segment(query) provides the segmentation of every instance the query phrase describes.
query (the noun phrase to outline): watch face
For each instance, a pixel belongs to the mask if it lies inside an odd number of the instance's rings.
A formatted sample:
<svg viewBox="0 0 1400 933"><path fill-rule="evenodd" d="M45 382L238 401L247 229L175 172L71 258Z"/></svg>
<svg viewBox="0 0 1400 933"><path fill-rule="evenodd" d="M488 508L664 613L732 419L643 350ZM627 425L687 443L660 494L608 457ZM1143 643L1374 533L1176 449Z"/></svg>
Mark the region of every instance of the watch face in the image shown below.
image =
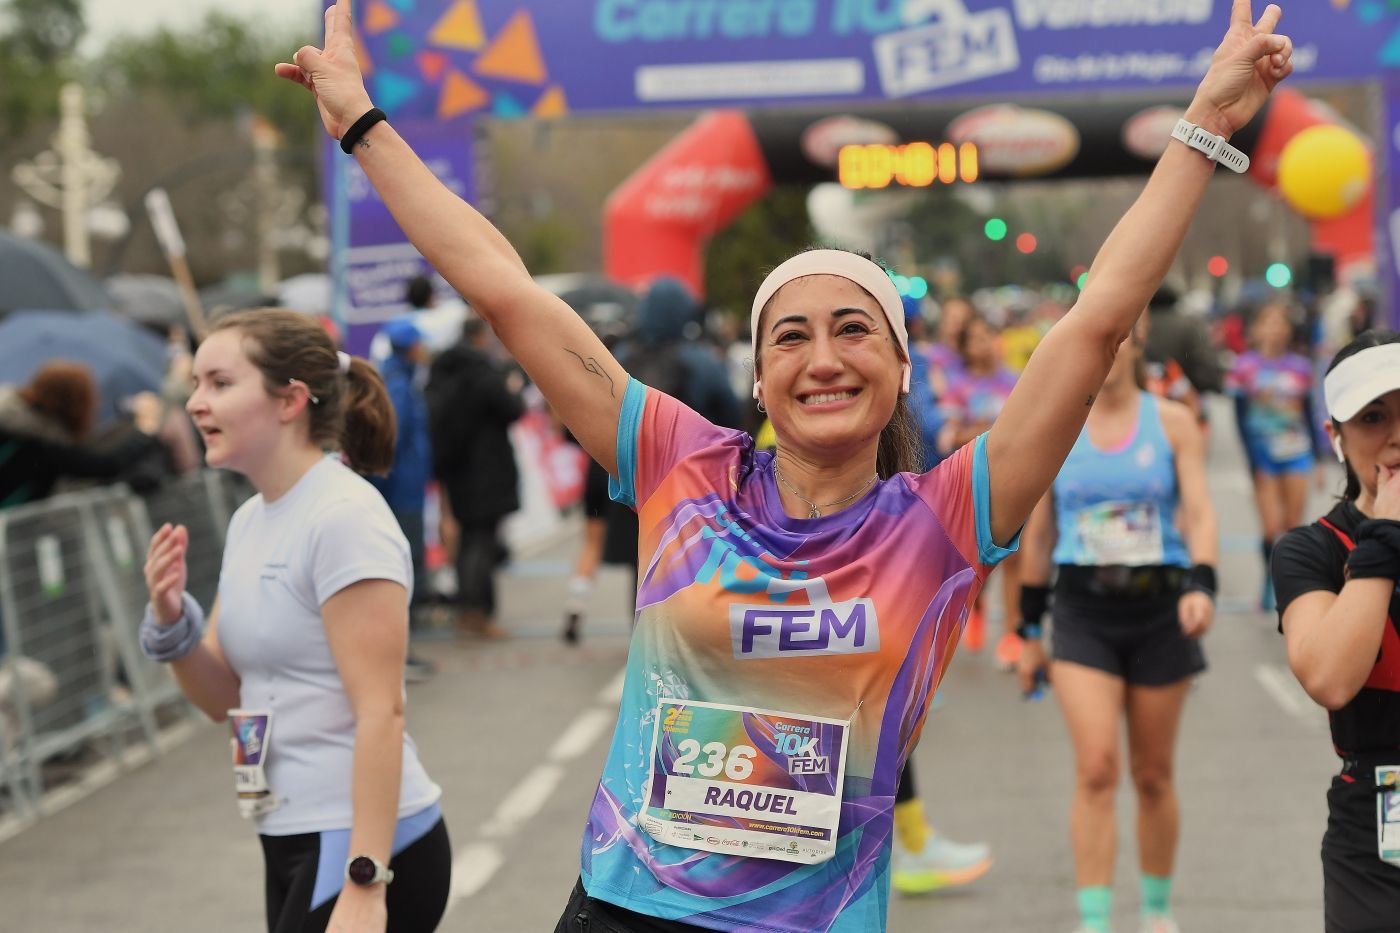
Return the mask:
<svg viewBox="0 0 1400 933"><path fill-rule="evenodd" d="M368 885L373 883L377 872L373 860L365 856L360 856L353 859L349 864L347 871L350 880L359 885Z"/></svg>

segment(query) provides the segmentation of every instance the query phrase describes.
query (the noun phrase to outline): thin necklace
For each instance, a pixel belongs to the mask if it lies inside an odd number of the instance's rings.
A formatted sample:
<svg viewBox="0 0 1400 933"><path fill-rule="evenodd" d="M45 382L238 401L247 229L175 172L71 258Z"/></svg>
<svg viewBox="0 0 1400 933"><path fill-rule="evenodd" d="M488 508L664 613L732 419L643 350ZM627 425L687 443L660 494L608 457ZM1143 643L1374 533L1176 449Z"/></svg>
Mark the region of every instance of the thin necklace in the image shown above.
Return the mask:
<svg viewBox="0 0 1400 933"><path fill-rule="evenodd" d="M820 505L804 496L785 480L779 470L776 456L772 462L774 476L786 489L809 506L808 519L820 518L822 514L820 510L843 504L852 500L863 494L878 478L878 473L874 475L855 492L845 497Z"/></svg>

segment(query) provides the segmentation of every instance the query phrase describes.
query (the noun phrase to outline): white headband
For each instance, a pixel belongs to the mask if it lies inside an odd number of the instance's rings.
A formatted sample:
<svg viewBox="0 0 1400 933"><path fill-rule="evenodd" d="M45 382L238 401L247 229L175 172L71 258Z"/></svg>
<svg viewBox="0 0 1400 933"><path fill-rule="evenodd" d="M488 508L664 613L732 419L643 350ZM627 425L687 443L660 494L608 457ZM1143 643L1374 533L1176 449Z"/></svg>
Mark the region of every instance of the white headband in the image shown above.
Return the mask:
<svg viewBox="0 0 1400 933"><path fill-rule="evenodd" d="M1400 389L1400 342L1365 349L1339 363L1324 379L1324 394L1329 415L1338 422L1346 422L1371 402L1392 391Z"/></svg>
<svg viewBox="0 0 1400 933"><path fill-rule="evenodd" d="M904 362L902 369L902 392L910 392L910 374L908 338L902 301L894 284L887 273L875 263L859 255L842 250L821 249L800 253L783 262L766 277L755 296L751 312L751 346L757 356L759 319L765 305L781 287L795 279L811 275L834 275L848 279L872 295L879 304L894 335ZM753 398L759 398L759 382L756 378Z"/></svg>

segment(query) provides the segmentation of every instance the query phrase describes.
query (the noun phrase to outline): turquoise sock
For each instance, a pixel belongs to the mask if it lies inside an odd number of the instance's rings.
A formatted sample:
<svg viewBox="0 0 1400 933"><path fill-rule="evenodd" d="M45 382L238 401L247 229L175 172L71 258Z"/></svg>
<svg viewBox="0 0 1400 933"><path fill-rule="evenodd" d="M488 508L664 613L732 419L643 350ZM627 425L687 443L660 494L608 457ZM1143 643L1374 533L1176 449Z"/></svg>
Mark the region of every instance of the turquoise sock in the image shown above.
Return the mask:
<svg viewBox="0 0 1400 933"><path fill-rule="evenodd" d="M1170 914L1170 899L1172 883L1171 877L1160 877L1143 874L1141 878L1142 904L1142 915L1147 916L1164 916Z"/></svg>
<svg viewBox="0 0 1400 933"><path fill-rule="evenodd" d="M1077 892L1077 899L1080 916L1080 922L1082 927L1095 933L1109 933L1112 902L1112 888L1107 886L1080 887Z"/></svg>

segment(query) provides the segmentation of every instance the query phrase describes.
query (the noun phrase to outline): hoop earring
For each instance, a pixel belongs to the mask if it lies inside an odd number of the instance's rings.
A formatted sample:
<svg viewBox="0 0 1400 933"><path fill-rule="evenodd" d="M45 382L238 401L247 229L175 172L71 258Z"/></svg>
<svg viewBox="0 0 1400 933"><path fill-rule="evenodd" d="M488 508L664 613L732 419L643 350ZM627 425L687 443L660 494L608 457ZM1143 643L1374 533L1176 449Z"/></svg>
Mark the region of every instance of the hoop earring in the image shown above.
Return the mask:
<svg viewBox="0 0 1400 933"><path fill-rule="evenodd" d="M759 412L766 414L766 409L761 399L757 403L756 407Z"/></svg>

